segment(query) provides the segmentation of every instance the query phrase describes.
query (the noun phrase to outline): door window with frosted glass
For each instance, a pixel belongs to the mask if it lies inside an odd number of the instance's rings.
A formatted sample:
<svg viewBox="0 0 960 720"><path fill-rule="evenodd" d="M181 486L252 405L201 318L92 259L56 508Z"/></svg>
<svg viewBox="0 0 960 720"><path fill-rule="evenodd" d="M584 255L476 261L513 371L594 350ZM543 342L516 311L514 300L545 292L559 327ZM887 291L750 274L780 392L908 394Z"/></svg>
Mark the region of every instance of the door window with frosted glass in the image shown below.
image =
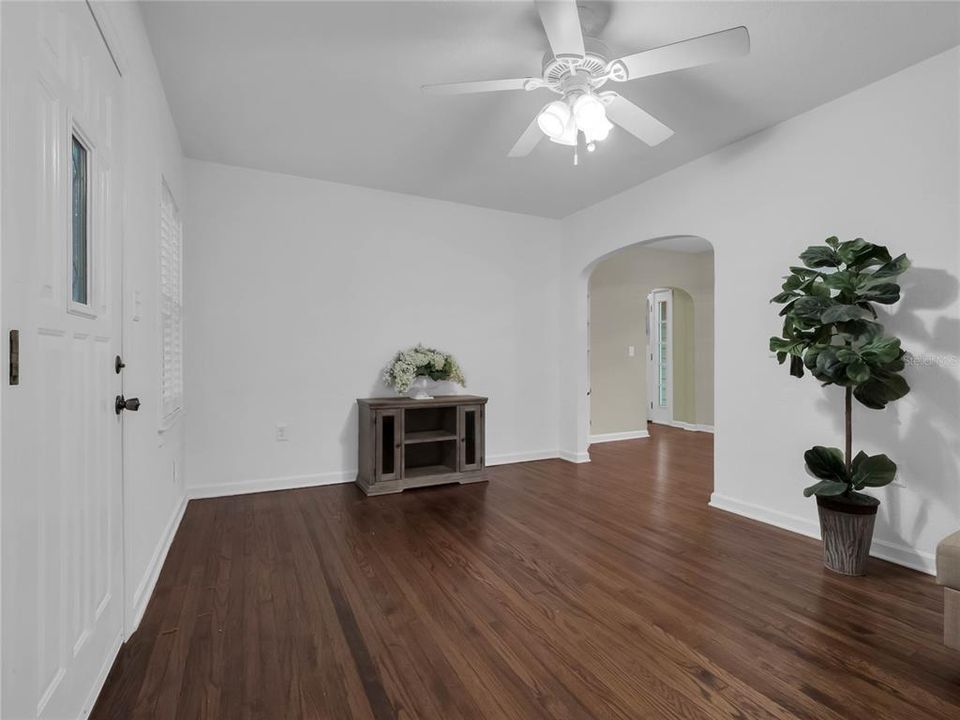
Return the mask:
<svg viewBox="0 0 960 720"><path fill-rule="evenodd" d="M78 137L73 136L71 153L72 169L71 194L72 207L71 218L71 298L74 303L81 305L89 305L89 250L88 155L88 150Z"/></svg>

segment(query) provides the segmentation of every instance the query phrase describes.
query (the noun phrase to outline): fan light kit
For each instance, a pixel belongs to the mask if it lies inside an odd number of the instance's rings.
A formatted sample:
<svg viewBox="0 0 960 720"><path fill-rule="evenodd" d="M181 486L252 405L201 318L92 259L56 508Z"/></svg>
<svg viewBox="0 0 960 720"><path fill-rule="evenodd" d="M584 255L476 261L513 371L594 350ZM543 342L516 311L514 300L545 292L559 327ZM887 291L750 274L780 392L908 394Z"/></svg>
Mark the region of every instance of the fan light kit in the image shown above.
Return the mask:
<svg viewBox="0 0 960 720"><path fill-rule="evenodd" d="M543 107L508 153L509 158L527 156L544 136L556 143L574 148L574 164L577 164L581 134L587 150L592 152L598 143L606 139L615 123L651 147L673 136L673 131L654 117L616 92L599 90L610 80L617 83L712 63L748 54L750 49L749 32L742 26L613 59L605 45L597 39L583 36L576 0L536 0L536 5L552 51L545 56L540 76L502 80L465 82L423 86L423 92L434 94L460 94L509 90L532 91L545 88L561 96Z"/></svg>

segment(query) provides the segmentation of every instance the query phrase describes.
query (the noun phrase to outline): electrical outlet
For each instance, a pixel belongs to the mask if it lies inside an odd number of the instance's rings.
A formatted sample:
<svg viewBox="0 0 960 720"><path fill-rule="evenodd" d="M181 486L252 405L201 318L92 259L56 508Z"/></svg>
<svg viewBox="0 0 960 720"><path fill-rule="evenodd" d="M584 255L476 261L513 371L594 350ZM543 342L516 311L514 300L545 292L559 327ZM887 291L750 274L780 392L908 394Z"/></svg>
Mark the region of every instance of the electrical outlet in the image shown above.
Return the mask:
<svg viewBox="0 0 960 720"><path fill-rule="evenodd" d="M635 346L631 345L632 346L628 346L628 357L634 357L635 355Z"/></svg>
<svg viewBox="0 0 960 720"><path fill-rule="evenodd" d="M278 442L285 442L289 440L288 425L284 423L277 423L275 430L275 440Z"/></svg>

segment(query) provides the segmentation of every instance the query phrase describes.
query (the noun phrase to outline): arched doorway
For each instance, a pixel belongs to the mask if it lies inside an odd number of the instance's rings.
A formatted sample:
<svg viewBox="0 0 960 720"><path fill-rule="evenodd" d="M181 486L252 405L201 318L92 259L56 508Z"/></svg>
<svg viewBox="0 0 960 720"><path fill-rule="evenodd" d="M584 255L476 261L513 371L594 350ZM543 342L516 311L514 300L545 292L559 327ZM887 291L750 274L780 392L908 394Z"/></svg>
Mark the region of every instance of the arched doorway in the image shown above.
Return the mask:
<svg viewBox="0 0 960 720"><path fill-rule="evenodd" d="M622 247L596 258L583 269L580 279L586 330L582 335L584 401L577 406L578 434L582 451L567 459L582 462L589 460L587 448L591 443L645 437L648 420L695 431L713 431L714 333L713 325L714 285L714 247L702 237L683 235L653 238ZM651 315L650 297L655 290L671 298L669 343L656 345L656 320Z"/></svg>

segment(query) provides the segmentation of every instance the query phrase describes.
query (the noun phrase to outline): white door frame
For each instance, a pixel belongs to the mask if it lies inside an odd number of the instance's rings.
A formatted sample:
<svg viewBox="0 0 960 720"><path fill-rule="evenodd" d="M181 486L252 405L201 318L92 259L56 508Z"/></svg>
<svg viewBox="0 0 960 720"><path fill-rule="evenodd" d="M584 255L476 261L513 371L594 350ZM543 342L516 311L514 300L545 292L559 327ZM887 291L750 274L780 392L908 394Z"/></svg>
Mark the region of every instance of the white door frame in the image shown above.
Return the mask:
<svg viewBox="0 0 960 720"><path fill-rule="evenodd" d="M648 314L647 319L648 336L647 359L647 388L648 392L647 415L650 422L665 424L673 424L673 399L674 394L673 381L674 330L673 319L673 290L669 288L658 288L651 291L647 299ZM663 371L664 387L660 385L661 367ZM665 332L666 338L661 344L660 332ZM663 323L659 317L662 309L664 316ZM661 397L661 388L664 392Z"/></svg>

